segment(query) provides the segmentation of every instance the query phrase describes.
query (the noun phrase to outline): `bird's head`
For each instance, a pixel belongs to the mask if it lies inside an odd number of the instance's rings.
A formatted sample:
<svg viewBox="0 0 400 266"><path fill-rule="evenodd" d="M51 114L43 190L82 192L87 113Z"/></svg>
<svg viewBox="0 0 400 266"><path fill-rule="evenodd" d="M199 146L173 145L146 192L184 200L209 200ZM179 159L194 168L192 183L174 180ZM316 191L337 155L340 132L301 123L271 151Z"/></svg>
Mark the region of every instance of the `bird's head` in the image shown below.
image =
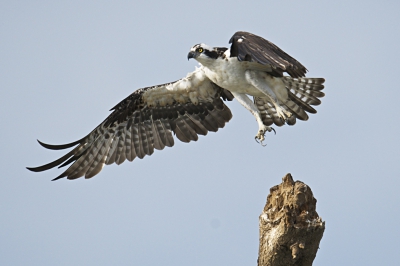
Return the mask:
<svg viewBox="0 0 400 266"><path fill-rule="evenodd" d="M205 44L195 44L191 49L187 56L188 60L192 58L196 59L198 61L203 64L211 60L217 59L219 55L217 50Z"/></svg>

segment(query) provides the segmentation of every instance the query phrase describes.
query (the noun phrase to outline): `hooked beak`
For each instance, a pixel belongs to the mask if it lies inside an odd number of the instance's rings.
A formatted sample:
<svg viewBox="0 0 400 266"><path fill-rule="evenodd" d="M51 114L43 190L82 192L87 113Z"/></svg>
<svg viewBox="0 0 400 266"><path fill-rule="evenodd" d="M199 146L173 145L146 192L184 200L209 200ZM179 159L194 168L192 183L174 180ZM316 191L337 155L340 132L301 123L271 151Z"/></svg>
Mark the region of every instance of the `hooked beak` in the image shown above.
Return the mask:
<svg viewBox="0 0 400 266"><path fill-rule="evenodd" d="M187 56L188 60L192 58L196 58L197 55L196 52L192 51L190 51Z"/></svg>

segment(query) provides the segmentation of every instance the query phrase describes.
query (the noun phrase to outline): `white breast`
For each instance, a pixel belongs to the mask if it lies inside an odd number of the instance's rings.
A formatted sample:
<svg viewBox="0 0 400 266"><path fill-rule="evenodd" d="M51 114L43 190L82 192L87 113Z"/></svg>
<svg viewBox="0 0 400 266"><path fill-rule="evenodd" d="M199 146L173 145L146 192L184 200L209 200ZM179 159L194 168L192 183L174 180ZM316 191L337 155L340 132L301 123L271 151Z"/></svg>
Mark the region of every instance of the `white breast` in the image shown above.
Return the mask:
<svg viewBox="0 0 400 266"><path fill-rule="evenodd" d="M247 62L239 62L236 57L232 58L229 57L224 59L218 59L206 62L202 63L202 68L204 72L208 78L219 86L233 92L242 93L248 94L254 96L264 96L261 92L248 83L245 77L245 71L248 69Z"/></svg>

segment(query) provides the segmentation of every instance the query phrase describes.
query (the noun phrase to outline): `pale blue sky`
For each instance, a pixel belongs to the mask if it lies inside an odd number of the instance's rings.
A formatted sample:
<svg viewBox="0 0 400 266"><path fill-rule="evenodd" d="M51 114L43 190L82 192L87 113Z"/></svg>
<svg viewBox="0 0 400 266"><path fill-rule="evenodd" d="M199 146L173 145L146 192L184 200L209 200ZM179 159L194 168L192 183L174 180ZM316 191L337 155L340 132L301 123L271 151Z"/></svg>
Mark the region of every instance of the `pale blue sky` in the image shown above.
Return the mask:
<svg viewBox="0 0 400 266"><path fill-rule="evenodd" d="M2 122L0 164L3 173L0 180L0 265L9 265L256 265L258 246L258 220L270 188L281 182L281 178L288 172L311 187L318 201L317 211L326 222L326 230L314 265L394 265L397 260L400 180L399 167L399 77L400 5L398 1L321 1L176 1L137 3L130 1L0 1L0 114ZM60 157L63 152L45 150L36 143L36 138L51 144L67 143L83 137L109 114L108 110L137 88L177 80L193 70L196 62L187 60L186 56L191 46L201 42L214 46L228 46L228 39L238 30L250 31L272 41L309 68L308 77L326 77L326 96L309 121L276 129L277 135L267 134L268 147L262 148L253 141L258 127L253 117L235 101L228 103L234 118L221 130L189 144L179 143L142 160L105 167L101 173L90 180L49 182L61 172L54 170L38 174L27 171L24 167L41 165Z"/></svg>

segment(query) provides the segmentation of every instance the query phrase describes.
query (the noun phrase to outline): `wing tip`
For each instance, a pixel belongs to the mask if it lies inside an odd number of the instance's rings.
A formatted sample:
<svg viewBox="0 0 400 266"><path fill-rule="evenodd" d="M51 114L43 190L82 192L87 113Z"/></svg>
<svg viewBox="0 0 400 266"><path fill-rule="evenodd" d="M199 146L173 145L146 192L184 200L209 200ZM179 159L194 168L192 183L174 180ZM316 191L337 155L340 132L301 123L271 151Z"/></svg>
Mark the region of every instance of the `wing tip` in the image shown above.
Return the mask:
<svg viewBox="0 0 400 266"><path fill-rule="evenodd" d="M60 150L69 148L81 143L82 141L85 137L84 138L77 140L77 141L65 144L57 145L48 144L40 141L40 140L37 139L37 142L43 147L47 149L54 150Z"/></svg>
<svg viewBox="0 0 400 266"><path fill-rule="evenodd" d="M39 172L41 171L36 169L39 167L26 167L27 170L34 172Z"/></svg>
<svg viewBox="0 0 400 266"><path fill-rule="evenodd" d="M27 170L34 172L39 172L44 171L43 169L39 169L42 167L26 167ZM64 173L62 174L51 180L51 181L55 181L64 177L63 175Z"/></svg>

